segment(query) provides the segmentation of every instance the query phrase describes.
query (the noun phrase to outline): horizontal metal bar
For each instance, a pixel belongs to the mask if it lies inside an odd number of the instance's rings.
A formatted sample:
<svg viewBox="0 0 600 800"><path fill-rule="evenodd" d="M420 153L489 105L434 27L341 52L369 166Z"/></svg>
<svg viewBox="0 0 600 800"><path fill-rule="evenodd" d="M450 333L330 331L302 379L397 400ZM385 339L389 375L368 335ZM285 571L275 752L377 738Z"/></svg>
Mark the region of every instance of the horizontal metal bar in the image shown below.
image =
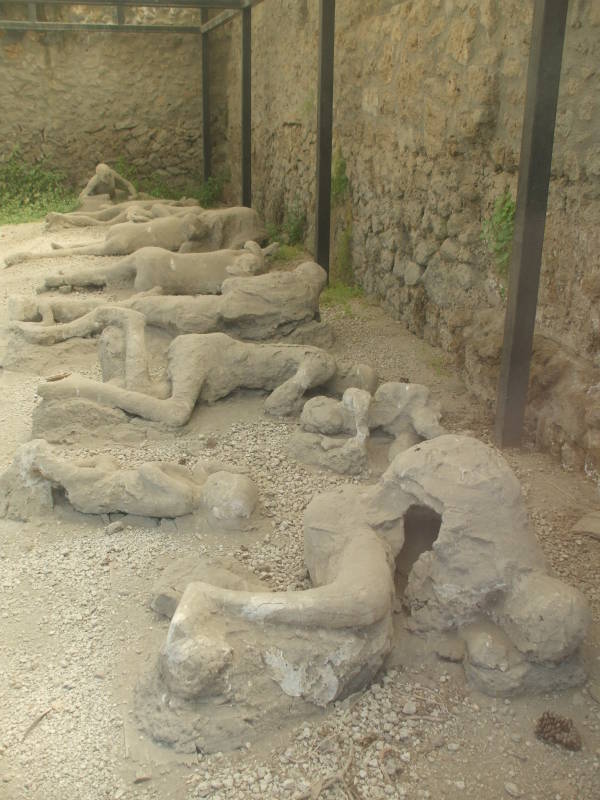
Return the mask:
<svg viewBox="0 0 600 800"><path fill-rule="evenodd" d="M139 7L157 7L161 8L178 7L243 10L248 4L248 0L120 0L120 5ZM44 5L63 5L112 6L117 5L117 0L35 0ZM29 5L33 0L10 0L11 4Z"/></svg>
<svg viewBox="0 0 600 800"><path fill-rule="evenodd" d="M207 22L201 26L201 33L206 34L211 31L228 21L236 15L237 11L225 11Z"/></svg>
<svg viewBox="0 0 600 800"><path fill-rule="evenodd" d="M73 0L40 0L40 4L67 5L110 5L158 7L163 8L173 7L204 8L214 8L218 2L218 7L227 7L231 9L221 13L202 25L192 26L153 24L78 23L60 22L38 22L22 20L0 20L0 30L69 31L86 30L90 31L119 32L201 33L206 34L230 20L242 9L256 6L263 0L147 0L143 2L135 0L88 0L84 3L73 2ZM31 4L33 0L15 0L21 4ZM236 6L232 8L234 1Z"/></svg>
<svg viewBox="0 0 600 800"><path fill-rule="evenodd" d="M69 31L87 31L129 33L193 33L200 34L203 29L199 26L187 26L152 24L128 24L120 25L116 24L92 23L39 22L0 20L0 30L12 30L46 32Z"/></svg>
<svg viewBox="0 0 600 800"><path fill-rule="evenodd" d="M236 15L237 11L226 11L221 14L216 16L202 26L202 33L207 33L227 22ZM251 8L262 2L264 0L242 0L242 4L243 8Z"/></svg>

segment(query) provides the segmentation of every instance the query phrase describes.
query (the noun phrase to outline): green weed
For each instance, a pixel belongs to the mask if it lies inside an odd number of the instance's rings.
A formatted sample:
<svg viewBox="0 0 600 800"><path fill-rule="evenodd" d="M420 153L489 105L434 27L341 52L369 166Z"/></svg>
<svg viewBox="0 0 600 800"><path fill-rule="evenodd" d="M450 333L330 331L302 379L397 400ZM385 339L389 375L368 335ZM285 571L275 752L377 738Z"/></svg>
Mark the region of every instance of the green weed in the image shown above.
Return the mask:
<svg viewBox="0 0 600 800"><path fill-rule="evenodd" d="M294 247L303 244L306 235L307 223L307 219L306 212L299 199L296 199L293 205L286 208L283 215L283 221L280 226L272 222L266 224L267 234L271 242L277 242Z"/></svg>
<svg viewBox="0 0 600 800"><path fill-rule="evenodd" d="M270 243L281 242L282 238L282 234L281 227L272 222L267 222L265 227L266 227L267 236Z"/></svg>
<svg viewBox="0 0 600 800"><path fill-rule="evenodd" d="M336 248L333 269L334 282L352 287L354 286L355 282L352 261L352 218L347 221L347 226L340 235L336 244Z"/></svg>
<svg viewBox="0 0 600 800"><path fill-rule="evenodd" d="M304 251L303 247L296 245L289 245L281 244L280 246L273 256L273 261L279 261L288 262L293 261L299 258L303 255Z"/></svg>
<svg viewBox="0 0 600 800"><path fill-rule="evenodd" d="M291 207L286 208L282 228L286 243L290 245L297 245L303 243L306 234L307 222L306 211L297 198Z"/></svg>
<svg viewBox="0 0 600 800"><path fill-rule="evenodd" d="M331 202L332 206L338 205L345 199L349 186L349 179L346 170L347 166L346 161L342 154L341 148L337 148L332 164L331 185Z"/></svg>
<svg viewBox="0 0 600 800"><path fill-rule="evenodd" d="M226 175L212 176L195 186L190 187L187 191L191 192L188 196L196 198L203 207L210 207L214 206L221 201L224 186L228 179Z"/></svg>
<svg viewBox="0 0 600 800"><path fill-rule="evenodd" d="M229 178L224 174L209 177L205 182L200 176L193 176L182 186L180 182L173 182L156 173L146 176L139 174L136 167L121 156L111 165L122 176L134 184L137 190L153 197L165 199L178 199L183 196L196 199L202 207L208 208L217 205L221 199L224 186Z"/></svg>
<svg viewBox="0 0 600 800"><path fill-rule="evenodd" d="M322 292L320 298L320 305L325 308L336 307L340 308L345 316L352 316L352 309L350 301L364 297L364 293L361 287L354 285L349 285L339 281L332 281Z"/></svg>
<svg viewBox="0 0 600 800"><path fill-rule="evenodd" d="M74 209L78 199L64 173L44 163L31 164L24 161L22 154L17 147L6 161L0 163L0 224L10 224L38 220L50 211L67 212Z"/></svg>
<svg viewBox="0 0 600 800"><path fill-rule="evenodd" d="M126 160L123 156L119 156L113 164L112 166L114 170L124 178L134 184L138 181L139 177L137 169L132 163Z"/></svg>
<svg viewBox="0 0 600 800"><path fill-rule="evenodd" d="M482 237L495 259L499 277L503 280L507 279L514 229L514 221L516 205L508 186L503 193L496 198L492 215L482 223Z"/></svg>

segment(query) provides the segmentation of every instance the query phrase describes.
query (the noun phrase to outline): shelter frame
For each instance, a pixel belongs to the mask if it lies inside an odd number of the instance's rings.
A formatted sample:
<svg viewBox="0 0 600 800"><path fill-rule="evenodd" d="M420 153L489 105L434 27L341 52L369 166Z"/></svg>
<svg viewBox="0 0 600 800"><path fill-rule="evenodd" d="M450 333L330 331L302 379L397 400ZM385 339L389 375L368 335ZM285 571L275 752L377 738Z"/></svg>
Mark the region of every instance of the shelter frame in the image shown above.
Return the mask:
<svg viewBox="0 0 600 800"><path fill-rule="evenodd" d="M496 441L501 446L517 446L521 440L529 377L552 156L557 102L568 5L568 0L534 0L534 14L525 106L515 224L504 338L496 411ZM11 0L11 5L24 5L28 11L28 20L0 20L0 30L49 32L54 31L95 31L129 33L200 33L202 42L203 154L205 180L211 176L210 91L208 62L209 32L242 13L241 167L242 177L241 203L249 206L252 200L251 51L252 7L264 0L82 0ZM335 0L319 0L319 53L315 231L315 258L329 274L335 18ZM201 25L125 24L125 8L139 6L154 8L202 9ZM42 5L53 6L83 5L90 6L113 6L114 23L41 22L36 9ZM222 10L209 20L207 10Z"/></svg>

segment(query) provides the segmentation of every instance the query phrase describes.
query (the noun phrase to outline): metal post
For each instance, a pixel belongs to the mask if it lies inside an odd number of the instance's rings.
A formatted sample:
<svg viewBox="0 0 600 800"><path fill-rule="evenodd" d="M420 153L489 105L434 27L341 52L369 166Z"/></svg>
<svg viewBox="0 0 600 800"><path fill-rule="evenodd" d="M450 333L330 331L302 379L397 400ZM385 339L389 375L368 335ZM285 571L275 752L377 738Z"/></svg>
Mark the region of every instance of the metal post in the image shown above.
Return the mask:
<svg viewBox="0 0 600 800"><path fill-rule="evenodd" d="M119 25L123 25L125 22L125 11L124 7L119 0L117 0L116 17L116 23Z"/></svg>
<svg viewBox="0 0 600 800"><path fill-rule="evenodd" d="M563 46L565 33L568 0L535 0L520 161L515 225L511 259L508 299L496 411L496 440L499 446L517 446L521 440L527 394L544 234Z"/></svg>
<svg viewBox="0 0 600 800"><path fill-rule="evenodd" d="M29 21L36 22L37 20L37 3L32 2L28 4L28 17Z"/></svg>
<svg viewBox="0 0 600 800"><path fill-rule="evenodd" d="M210 90L209 67L209 33L207 32L202 34L202 84L203 132L203 168L204 180L207 181L211 176L212 171L211 156L211 141L210 116ZM201 17L202 22L205 23L208 19L208 11L203 9Z"/></svg>
<svg viewBox="0 0 600 800"><path fill-rule="evenodd" d="M317 152L316 216L315 225L315 260L329 273L329 265L331 210L331 185L334 61L335 9L335 0L320 0L319 68L318 87Z"/></svg>
<svg viewBox="0 0 600 800"><path fill-rule="evenodd" d="M252 175L251 166L252 152L251 129L251 7L246 7L242 13L242 87L241 110L242 145L242 205L250 207L252 202Z"/></svg>

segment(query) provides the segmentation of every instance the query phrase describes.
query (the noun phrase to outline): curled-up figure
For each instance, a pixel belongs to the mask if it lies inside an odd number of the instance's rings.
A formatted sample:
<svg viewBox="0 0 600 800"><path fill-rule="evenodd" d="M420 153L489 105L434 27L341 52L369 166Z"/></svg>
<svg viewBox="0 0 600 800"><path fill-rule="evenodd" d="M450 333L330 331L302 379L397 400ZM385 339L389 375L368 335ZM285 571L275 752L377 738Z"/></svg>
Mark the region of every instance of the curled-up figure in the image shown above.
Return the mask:
<svg viewBox="0 0 600 800"><path fill-rule="evenodd" d="M181 254L157 247L143 247L111 266L77 269L48 276L44 281L42 291L63 287L78 288L101 287L132 282L134 290L138 292L160 287L166 294L180 295L219 294L225 278L237 275L255 275L264 272L266 268L265 258L273 252L273 246L263 249L256 242L248 241L241 249L230 249L208 252Z"/></svg>
<svg viewBox="0 0 600 800"><path fill-rule="evenodd" d="M95 173L90 179L80 194L79 199L80 203L90 196L108 194L111 200L115 200L117 196L117 191L120 190L133 200L137 197L137 192L133 184L124 178L108 165L100 162L96 167Z"/></svg>
<svg viewBox="0 0 600 800"><path fill-rule="evenodd" d="M155 385L148 374L144 334L144 316L138 312L138 319L131 321L131 331L126 338L124 386L73 376L39 385L38 394L46 400L84 399L149 420L177 427L187 423L198 401L212 403L242 388L264 390L270 393L264 405L269 414L283 416L299 412L306 391L324 384L335 376L337 363L328 353L315 347L286 344L257 344L237 341L222 333L178 335L170 344L167 356L169 386Z"/></svg>
<svg viewBox="0 0 600 800"><path fill-rule="evenodd" d="M286 336L318 318L320 293L326 282L326 272L314 262L306 262L290 272L274 272L255 277L228 278L219 285L223 293L218 296L163 295L159 288L113 304L104 304L101 300L66 298L37 299L14 296L9 299L10 328L31 344L50 345L75 337L88 337L100 333L109 325L122 327L131 347L136 347L131 337L143 337L145 324L168 330L174 334L225 331L244 339L264 339ZM219 276L223 277L225 260L219 265L218 260L207 265L206 271L191 272L188 280L181 274L151 270L151 263L143 274L147 286L159 281L172 291L194 288L215 289ZM229 262L233 270L250 271L263 265L262 250L255 244L256 251L220 251L231 254ZM177 257L198 259L197 254Z"/></svg>
<svg viewBox="0 0 600 800"><path fill-rule="evenodd" d="M294 433L289 444L290 454L302 463L324 467L343 474L358 474L368 466L367 442L370 435L368 420L372 397L368 391L349 387L344 393L340 403L332 398L319 397L313 399L326 403L344 420L344 433L349 433L351 437L330 436L315 432L318 429L313 426L312 430L301 430ZM302 410L301 425L306 418L306 411ZM312 404L310 400L305 405L304 409ZM336 432L343 430L341 424Z"/></svg>
<svg viewBox="0 0 600 800"><path fill-rule="evenodd" d="M30 513L47 511L53 508L53 490L63 490L68 501L79 512L94 514L105 514L117 512L141 516L174 518L203 510L219 520L248 519L252 513L257 501L256 487L248 477L217 464L199 464L193 471L182 465L163 462L148 462L134 468L124 468L112 457L100 456L75 462L57 457L46 440L36 439L21 446L8 470L0 478L3 498L0 502L0 512L12 518L27 519Z"/></svg>
<svg viewBox="0 0 600 800"><path fill-rule="evenodd" d="M441 412L438 404L431 399L429 389L424 385L390 382L381 385L372 397L368 394L362 399L360 407L360 430L355 396L343 397L341 403L330 397L314 397L305 404L300 421L300 430L295 433L290 442L290 452L299 461L329 468L337 472L354 474L367 467L367 441L372 431L380 431L395 439L389 447L388 456L390 462L400 452L421 441L439 436L446 432L440 423ZM364 431L359 438L359 430Z"/></svg>
<svg viewBox="0 0 600 800"><path fill-rule="evenodd" d="M260 736L269 723L268 715L252 713L257 705L275 715L297 709L299 700L324 706L368 686L392 649L394 597L399 573L408 579L402 596L408 612L407 629L427 633L432 655L443 637L453 635L464 639L466 676L485 692L502 696L526 692L544 692L579 684L586 679L577 654L592 616L582 593L546 574L538 543L527 525L527 516L518 481L499 452L470 437L445 435L413 446L396 457L377 485L347 485L313 498L304 515L304 556L313 587L303 591L237 591L202 580L189 582L174 614L151 681L138 692L138 715L143 725L160 739L165 728L175 732L171 741L198 750L211 746L210 733L226 723L232 704L238 711L236 734ZM405 631L402 646L410 647L411 634ZM242 726L248 717L254 725Z"/></svg>
<svg viewBox="0 0 600 800"><path fill-rule="evenodd" d="M16 253L5 257L5 268L27 261L50 258L61 258L73 255L113 256L128 255L144 247L157 247L172 251L193 252L204 252L228 248L236 249L242 247L246 241L262 241L265 237L265 229L254 210L244 207L193 211L187 208L183 214L176 213L142 222L125 222L108 227L104 241L67 248L53 245L54 250L48 253Z"/></svg>

